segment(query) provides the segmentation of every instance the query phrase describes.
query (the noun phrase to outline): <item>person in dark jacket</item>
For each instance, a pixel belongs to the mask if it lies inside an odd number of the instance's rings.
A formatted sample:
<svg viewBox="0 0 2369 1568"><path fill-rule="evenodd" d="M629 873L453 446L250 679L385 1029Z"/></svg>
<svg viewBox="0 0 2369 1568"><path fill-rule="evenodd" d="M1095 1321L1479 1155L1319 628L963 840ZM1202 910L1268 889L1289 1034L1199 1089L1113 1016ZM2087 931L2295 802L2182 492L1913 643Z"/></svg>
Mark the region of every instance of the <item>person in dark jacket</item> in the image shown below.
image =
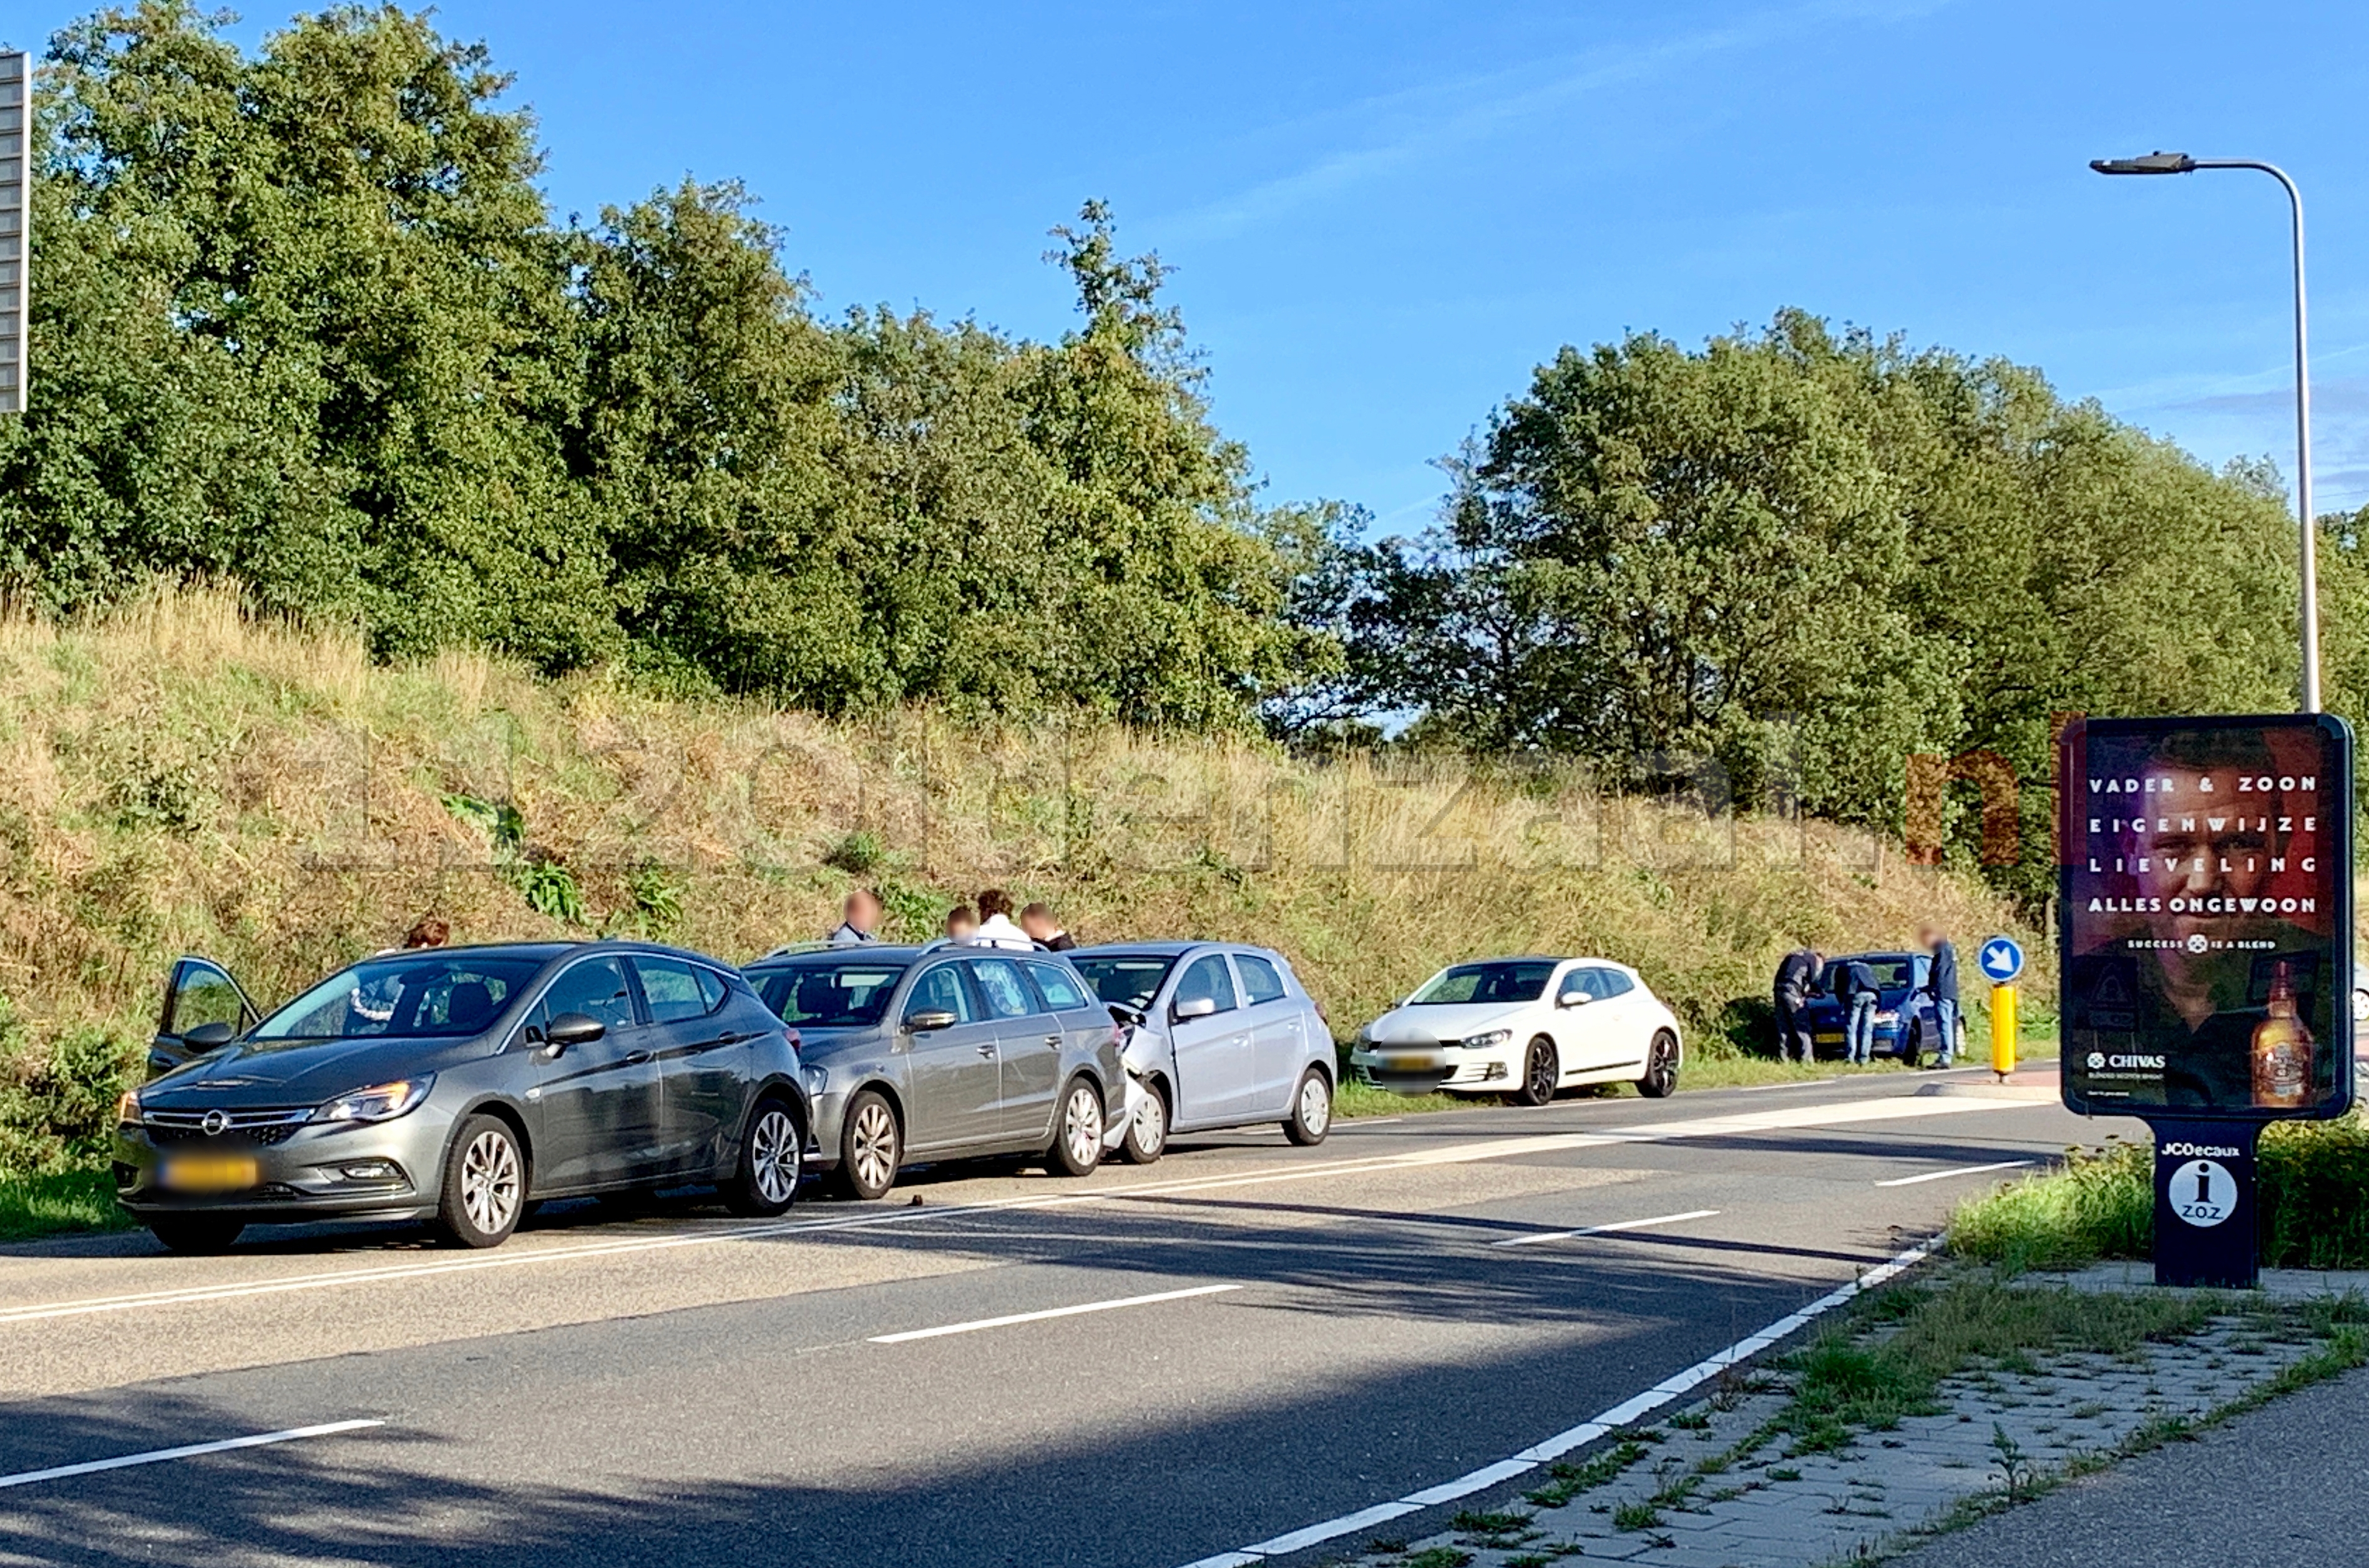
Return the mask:
<svg viewBox="0 0 2369 1568"><path fill-rule="evenodd" d="M1779 965L1774 980L1774 1001L1779 1032L1779 1057L1780 1060L1791 1059L1797 1048L1800 1061L1810 1062L1814 1056L1814 1037L1805 1010L1824 967L1824 960L1816 951L1805 948L1788 953Z"/></svg>
<svg viewBox="0 0 2369 1568"><path fill-rule="evenodd" d="M1874 1019L1880 998L1880 987L1871 967L1862 961L1849 960L1843 965L1835 987L1837 999L1844 1009L1846 1019L1846 1062L1861 1065L1871 1064Z"/></svg>
<svg viewBox="0 0 2369 1568"><path fill-rule="evenodd" d="M1018 921L1033 941L1050 951L1062 952L1073 950L1080 944L1057 920L1048 906L1041 902L1030 902L1021 912Z"/></svg>
<svg viewBox="0 0 2369 1568"><path fill-rule="evenodd" d="M1959 1005L1957 957L1952 944L1938 927L1928 922L1918 933L1919 943L1931 954L1926 990L1932 1001L1940 1045L1933 1065L1942 1070L1951 1066L1958 1036Z"/></svg>

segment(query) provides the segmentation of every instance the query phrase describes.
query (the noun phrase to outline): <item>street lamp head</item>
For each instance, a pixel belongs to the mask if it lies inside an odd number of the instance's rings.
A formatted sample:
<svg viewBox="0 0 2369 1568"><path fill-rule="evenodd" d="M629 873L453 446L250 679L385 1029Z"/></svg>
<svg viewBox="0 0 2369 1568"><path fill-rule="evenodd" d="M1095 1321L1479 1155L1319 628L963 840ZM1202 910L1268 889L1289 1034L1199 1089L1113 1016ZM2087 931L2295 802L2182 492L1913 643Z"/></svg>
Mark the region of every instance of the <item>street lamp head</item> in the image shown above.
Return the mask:
<svg viewBox="0 0 2369 1568"><path fill-rule="evenodd" d="M2108 159L2091 160L2089 166L2101 175L2154 175L2184 174L2194 171L2198 165L2189 155L2158 151L2144 156L2126 159Z"/></svg>

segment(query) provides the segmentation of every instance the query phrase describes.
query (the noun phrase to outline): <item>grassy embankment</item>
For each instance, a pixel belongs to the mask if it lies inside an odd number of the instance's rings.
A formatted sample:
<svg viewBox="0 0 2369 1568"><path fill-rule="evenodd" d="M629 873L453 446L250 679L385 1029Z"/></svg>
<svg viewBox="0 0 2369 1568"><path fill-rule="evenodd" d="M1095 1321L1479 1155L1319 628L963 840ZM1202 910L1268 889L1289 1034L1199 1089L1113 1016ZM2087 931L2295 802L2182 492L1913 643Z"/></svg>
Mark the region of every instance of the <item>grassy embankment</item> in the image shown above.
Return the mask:
<svg viewBox="0 0 2369 1568"><path fill-rule="evenodd" d="M92 1166L118 1074L135 1063L170 958L197 951L223 959L266 1005L437 911L463 941L640 933L738 959L821 931L859 880L883 888L896 935L926 933L949 904L991 884L1051 901L1084 938L1188 933L1256 940L1287 951L1344 1036L1445 961L1488 953L1589 951L1637 965L1688 1024L1694 1082L1811 1075L1768 1063L1724 1065L1765 1023L1768 974L1785 947L1897 944L1928 915L1970 940L2006 917L1974 880L1907 867L1871 836L1814 824L1721 818L1596 792L1579 772L1477 773L1459 762L1402 766L1294 761L1255 742L1089 728L1011 729L918 711L843 722L745 703L660 701L599 676L544 683L497 660L456 652L414 667L374 666L351 636L245 619L228 596L188 592L91 624L0 623L0 1234L31 1225L32 1174L66 1179L42 1213L88 1216ZM1357 1093L1344 1110L1411 1110L1425 1104Z"/></svg>

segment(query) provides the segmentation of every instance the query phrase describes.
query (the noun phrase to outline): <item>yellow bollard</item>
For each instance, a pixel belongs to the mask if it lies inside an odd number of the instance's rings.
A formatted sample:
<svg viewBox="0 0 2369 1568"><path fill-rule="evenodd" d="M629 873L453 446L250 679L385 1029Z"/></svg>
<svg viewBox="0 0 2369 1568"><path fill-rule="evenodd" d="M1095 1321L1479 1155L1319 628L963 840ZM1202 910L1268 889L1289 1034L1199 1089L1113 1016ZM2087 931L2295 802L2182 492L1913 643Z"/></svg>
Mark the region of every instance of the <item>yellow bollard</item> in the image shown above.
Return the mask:
<svg viewBox="0 0 2369 1568"><path fill-rule="evenodd" d="M2016 1066L2017 1013L2017 988L2012 984L1995 985L1991 990L1990 1022L1992 1070L2003 1080L2012 1073Z"/></svg>

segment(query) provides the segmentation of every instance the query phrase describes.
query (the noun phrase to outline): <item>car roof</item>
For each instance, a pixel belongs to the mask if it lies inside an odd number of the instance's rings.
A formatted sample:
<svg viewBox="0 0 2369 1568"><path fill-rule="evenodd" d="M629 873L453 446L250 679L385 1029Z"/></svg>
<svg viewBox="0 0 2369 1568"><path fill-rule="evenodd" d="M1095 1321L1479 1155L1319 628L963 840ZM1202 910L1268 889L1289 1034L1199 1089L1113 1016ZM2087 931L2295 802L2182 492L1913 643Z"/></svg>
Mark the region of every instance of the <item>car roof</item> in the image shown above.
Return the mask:
<svg viewBox="0 0 2369 1568"><path fill-rule="evenodd" d="M1073 949L1065 956L1073 958L1086 956L1139 956L1173 958L1199 949L1217 949L1280 957L1276 950L1253 943L1219 940L1155 940L1103 944Z"/></svg>
<svg viewBox="0 0 2369 1568"><path fill-rule="evenodd" d="M1461 960L1444 966L1449 969L1481 964L1505 963L1546 963L1550 964L1582 963L1616 968L1636 973L1632 967L1611 959L1586 956L1509 955Z"/></svg>
<svg viewBox="0 0 2369 1568"><path fill-rule="evenodd" d="M825 944L775 950L750 961L742 967L750 969L779 966L800 960L838 958L877 961L895 960L909 963L929 950L926 944L871 943L859 944L845 943L834 945Z"/></svg>
<svg viewBox="0 0 2369 1568"><path fill-rule="evenodd" d="M1829 964L1875 960L1888 961L1923 957L1928 956L1906 950L1871 950L1863 952L1841 955L1829 960Z"/></svg>

